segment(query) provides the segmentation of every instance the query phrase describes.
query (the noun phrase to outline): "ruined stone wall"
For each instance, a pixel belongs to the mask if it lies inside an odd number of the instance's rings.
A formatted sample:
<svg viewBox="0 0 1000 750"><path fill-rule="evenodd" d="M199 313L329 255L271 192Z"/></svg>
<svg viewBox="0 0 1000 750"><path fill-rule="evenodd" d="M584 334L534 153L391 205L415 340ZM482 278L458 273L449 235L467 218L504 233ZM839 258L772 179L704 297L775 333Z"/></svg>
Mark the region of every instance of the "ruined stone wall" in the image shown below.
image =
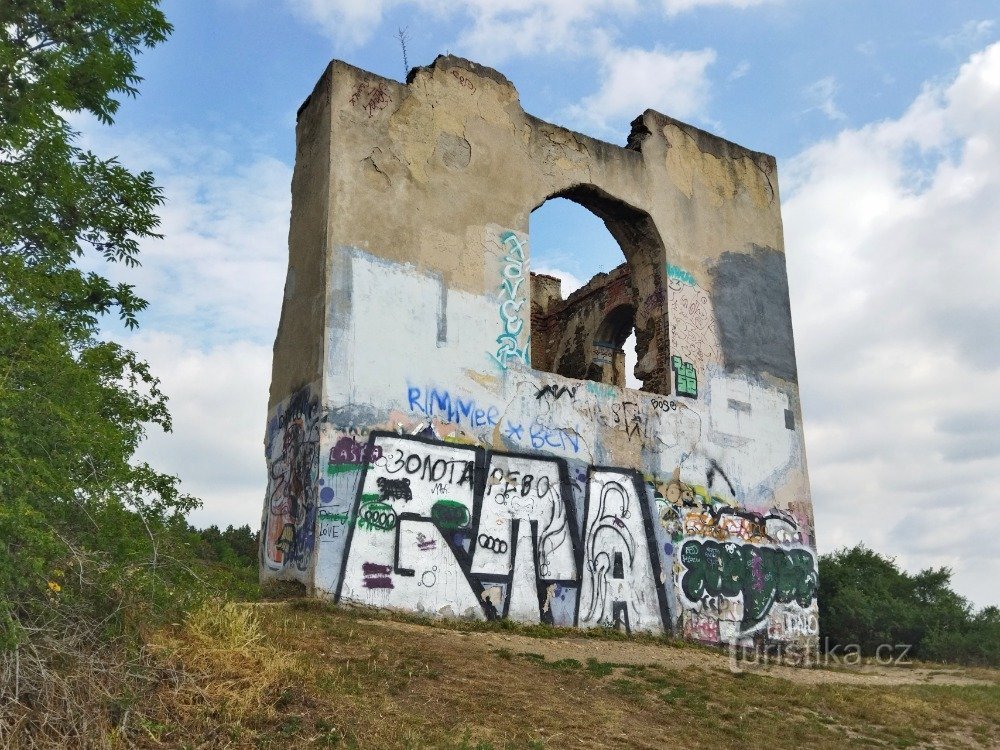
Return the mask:
<svg viewBox="0 0 1000 750"><path fill-rule="evenodd" d="M514 86L496 71L453 57L441 57L400 84L335 61L299 112L288 274L275 354L265 447L269 477L262 522L261 579L300 579L316 597L439 615L651 631L671 630L708 643L812 639L817 632L815 544L798 398L774 160L649 110L636 119L626 147L614 146L539 120L522 111ZM554 280L530 279L529 213L555 195L575 200L603 219L628 261L594 289L562 299ZM611 311L626 306L635 325L642 392L561 374L577 356L587 368L594 362L594 340Z"/></svg>

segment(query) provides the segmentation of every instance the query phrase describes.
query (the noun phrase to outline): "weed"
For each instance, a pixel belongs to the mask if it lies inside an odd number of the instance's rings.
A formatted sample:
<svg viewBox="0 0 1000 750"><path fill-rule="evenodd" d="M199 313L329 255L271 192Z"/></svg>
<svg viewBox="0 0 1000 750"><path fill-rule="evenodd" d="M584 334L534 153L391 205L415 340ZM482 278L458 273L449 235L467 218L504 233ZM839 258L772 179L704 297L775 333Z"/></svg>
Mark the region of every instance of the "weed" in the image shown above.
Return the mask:
<svg viewBox="0 0 1000 750"><path fill-rule="evenodd" d="M612 674L616 665L608 662L602 662L594 658L588 658L586 669L592 676L599 678Z"/></svg>
<svg viewBox="0 0 1000 750"><path fill-rule="evenodd" d="M640 702L644 700L646 691L643 685L639 682L631 679L623 678L619 678L610 682L610 689L621 697L631 701Z"/></svg>
<svg viewBox="0 0 1000 750"><path fill-rule="evenodd" d="M568 671L582 668L581 662L573 658L564 658L550 663L551 668Z"/></svg>

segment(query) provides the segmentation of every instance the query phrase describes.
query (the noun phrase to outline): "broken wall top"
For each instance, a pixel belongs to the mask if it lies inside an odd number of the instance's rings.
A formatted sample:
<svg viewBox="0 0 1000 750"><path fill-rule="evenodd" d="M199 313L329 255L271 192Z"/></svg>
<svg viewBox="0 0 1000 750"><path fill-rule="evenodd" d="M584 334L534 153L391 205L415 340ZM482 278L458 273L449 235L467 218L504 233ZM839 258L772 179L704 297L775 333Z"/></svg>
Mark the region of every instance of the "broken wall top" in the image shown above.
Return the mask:
<svg viewBox="0 0 1000 750"><path fill-rule="evenodd" d="M430 66L412 69L405 84L369 73L341 61L333 61L299 111L294 199L299 207L290 232L291 261L282 320L314 318L327 305L330 246L350 246L439 275L446 287L479 295L491 289L493 261L481 249L484 227L500 226L527 234L529 213L550 197L566 197L583 205L603 219L630 262L640 296L656 293L656 276L665 277L668 265L684 269L702 288L712 288L711 272L723 255L753 253L755 247L781 254L783 242L774 158L748 149L649 109L634 121L626 146L618 146L545 122L523 111L514 85L497 71L457 57L440 55ZM272 383L271 404L319 375L323 367L321 320L278 339L275 353L290 355ZM766 362L769 358L751 353L742 360ZM648 324L637 312L636 329ZM784 367L780 375L787 378L794 368Z"/></svg>

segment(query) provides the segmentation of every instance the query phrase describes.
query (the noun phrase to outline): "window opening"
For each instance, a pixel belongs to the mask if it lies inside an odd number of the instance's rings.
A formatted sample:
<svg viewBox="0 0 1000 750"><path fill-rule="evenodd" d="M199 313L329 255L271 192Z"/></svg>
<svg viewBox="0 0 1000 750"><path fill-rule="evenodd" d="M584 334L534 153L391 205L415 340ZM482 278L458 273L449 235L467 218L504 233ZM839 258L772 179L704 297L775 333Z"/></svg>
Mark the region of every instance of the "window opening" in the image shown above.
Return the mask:
<svg viewBox="0 0 1000 750"><path fill-rule="evenodd" d="M569 377L670 394L671 377L663 377L666 313L645 302L644 331L636 331L637 308L644 286L652 290L645 296L660 300L664 297L651 289L664 282L656 277L663 251L648 216L589 186L579 186L543 202L530 216L531 279L532 367ZM640 363L639 349L645 356Z"/></svg>

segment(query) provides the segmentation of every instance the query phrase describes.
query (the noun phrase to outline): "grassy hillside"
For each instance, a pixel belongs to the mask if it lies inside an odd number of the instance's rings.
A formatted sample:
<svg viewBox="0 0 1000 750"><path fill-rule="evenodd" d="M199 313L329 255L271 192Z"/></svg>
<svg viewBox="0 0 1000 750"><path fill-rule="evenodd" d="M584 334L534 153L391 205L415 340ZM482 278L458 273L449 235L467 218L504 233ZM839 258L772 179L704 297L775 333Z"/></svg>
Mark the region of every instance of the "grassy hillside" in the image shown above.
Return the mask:
<svg viewBox="0 0 1000 750"><path fill-rule="evenodd" d="M802 669L779 667L734 673L725 653L653 638L626 639L614 633L588 637L572 631L483 624L432 624L409 618L294 601L205 607L173 629L156 633L149 661L157 678L127 707L132 717L108 737L121 746L173 748L491 748L629 748L700 747L791 748L888 747L983 748L1000 746L1000 671L933 666Z"/></svg>

